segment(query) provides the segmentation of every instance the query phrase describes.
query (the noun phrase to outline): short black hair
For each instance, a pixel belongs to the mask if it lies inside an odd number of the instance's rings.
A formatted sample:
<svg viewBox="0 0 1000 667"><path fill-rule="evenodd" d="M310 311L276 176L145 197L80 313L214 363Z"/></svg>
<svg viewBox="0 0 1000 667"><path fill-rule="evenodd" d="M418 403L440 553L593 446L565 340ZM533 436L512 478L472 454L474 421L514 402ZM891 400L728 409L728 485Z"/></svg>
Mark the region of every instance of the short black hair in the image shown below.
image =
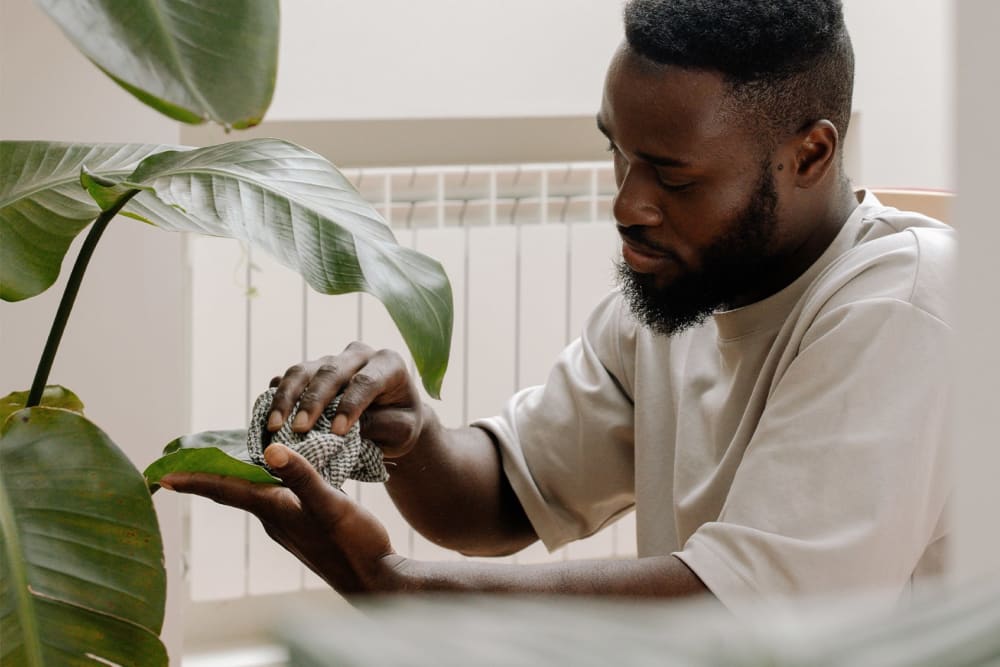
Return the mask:
<svg viewBox="0 0 1000 667"><path fill-rule="evenodd" d="M800 131L820 118L834 123L843 142L849 124L853 92L854 54L844 20L841 0L628 0L624 10L626 40L632 51L657 64L719 72L731 86L737 111L758 129L769 129L773 140L786 133Z"/></svg>

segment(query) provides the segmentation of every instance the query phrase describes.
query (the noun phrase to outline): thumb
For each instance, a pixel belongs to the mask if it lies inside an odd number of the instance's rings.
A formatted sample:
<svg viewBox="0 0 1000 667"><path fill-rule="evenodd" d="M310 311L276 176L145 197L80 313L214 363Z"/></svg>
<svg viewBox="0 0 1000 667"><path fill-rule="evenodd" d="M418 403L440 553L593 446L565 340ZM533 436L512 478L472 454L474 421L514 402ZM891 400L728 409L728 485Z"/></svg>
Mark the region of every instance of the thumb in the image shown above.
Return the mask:
<svg viewBox="0 0 1000 667"><path fill-rule="evenodd" d="M336 493L313 466L301 455L282 444L273 443L264 450L264 458L270 469L281 479L285 486L294 492L305 505L316 508L322 505L329 506L334 500L334 508L337 508L336 500L340 500L342 495Z"/></svg>

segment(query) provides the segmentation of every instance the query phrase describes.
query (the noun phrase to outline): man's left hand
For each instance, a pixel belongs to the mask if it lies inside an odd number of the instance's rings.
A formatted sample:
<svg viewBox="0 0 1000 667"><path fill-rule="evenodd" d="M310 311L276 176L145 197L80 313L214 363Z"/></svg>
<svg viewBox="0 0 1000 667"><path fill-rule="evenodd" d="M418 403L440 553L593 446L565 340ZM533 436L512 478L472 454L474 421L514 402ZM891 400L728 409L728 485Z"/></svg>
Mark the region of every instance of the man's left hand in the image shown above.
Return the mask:
<svg viewBox="0 0 1000 667"><path fill-rule="evenodd" d="M384 592L396 589L401 566L406 560L394 552L385 529L373 515L342 492L330 486L304 458L283 445L273 443L264 450L268 467L283 481L284 486L253 483L245 480L203 473L173 473L164 477L160 486L180 492L197 494L222 504L240 508L257 516L270 536L341 593Z"/></svg>

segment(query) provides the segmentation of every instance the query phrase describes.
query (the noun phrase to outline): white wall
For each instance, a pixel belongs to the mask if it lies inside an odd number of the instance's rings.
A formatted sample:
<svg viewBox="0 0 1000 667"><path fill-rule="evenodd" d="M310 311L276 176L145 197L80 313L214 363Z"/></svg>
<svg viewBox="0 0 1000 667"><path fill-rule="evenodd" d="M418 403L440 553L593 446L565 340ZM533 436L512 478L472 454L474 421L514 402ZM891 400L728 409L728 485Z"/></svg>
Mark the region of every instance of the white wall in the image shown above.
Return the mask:
<svg viewBox="0 0 1000 667"><path fill-rule="evenodd" d="M183 396L185 364L182 237L161 232L123 217L110 226L92 259L49 381L71 387L85 401L87 416L104 429L140 469L154 459L166 442L185 431L186 423ZM110 81L73 48L61 33L29 0L0 0L0 136L5 139L43 139L86 142L107 141L179 142L178 126L140 104ZM0 395L28 388L67 275L80 243L70 249L61 280L41 296L15 304L0 302ZM178 618L181 589L178 502L166 494L157 494L157 503L168 563L168 617L163 636L172 652L180 650Z"/></svg>
<svg viewBox="0 0 1000 667"><path fill-rule="evenodd" d="M862 172L853 176L857 184L875 187L917 187L953 189L953 127L954 73L952 0L845 0L845 15L855 48L856 60L855 108L860 114L858 145L861 151Z"/></svg>
<svg viewBox="0 0 1000 667"><path fill-rule="evenodd" d="M621 0L425 0L368 0L362 4L337 0L295 0L282 3L283 29L278 84L269 120L318 120L593 115L598 107L605 68L613 50L622 37ZM862 152L862 169L854 177L857 185L953 188L950 127L953 71L950 0L845 0L845 12L857 55L855 107L860 113L858 145Z"/></svg>
<svg viewBox="0 0 1000 667"><path fill-rule="evenodd" d="M275 100L269 116L270 120L530 116L596 114L605 66L622 33L619 0L367 0L361 3L344 0L286 0L282 5L281 57Z"/></svg>

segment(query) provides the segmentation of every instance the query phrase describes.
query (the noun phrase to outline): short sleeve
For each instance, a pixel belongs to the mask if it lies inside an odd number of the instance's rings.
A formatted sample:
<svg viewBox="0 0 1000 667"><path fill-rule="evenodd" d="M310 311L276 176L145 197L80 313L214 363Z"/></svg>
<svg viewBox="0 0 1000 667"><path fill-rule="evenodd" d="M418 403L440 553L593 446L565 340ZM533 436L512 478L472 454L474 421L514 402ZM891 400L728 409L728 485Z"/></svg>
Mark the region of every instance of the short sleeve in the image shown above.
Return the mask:
<svg viewBox="0 0 1000 667"><path fill-rule="evenodd" d="M928 545L935 539L950 490L947 449L952 328L934 315L903 300L879 298L836 307L815 319L796 356L773 388L758 427L747 448L718 520L701 525L677 554L727 606L739 606L742 600L770 596L832 593L857 588L903 591Z"/></svg>
<svg viewBox="0 0 1000 667"><path fill-rule="evenodd" d="M561 353L545 384L525 389L513 396L500 415L472 423L490 432L498 443L504 471L542 542L551 550L571 541L588 536L628 510L634 503L633 401L626 384L621 349L635 333L623 329L620 298L615 294L605 299L591 315L581 336Z"/></svg>

